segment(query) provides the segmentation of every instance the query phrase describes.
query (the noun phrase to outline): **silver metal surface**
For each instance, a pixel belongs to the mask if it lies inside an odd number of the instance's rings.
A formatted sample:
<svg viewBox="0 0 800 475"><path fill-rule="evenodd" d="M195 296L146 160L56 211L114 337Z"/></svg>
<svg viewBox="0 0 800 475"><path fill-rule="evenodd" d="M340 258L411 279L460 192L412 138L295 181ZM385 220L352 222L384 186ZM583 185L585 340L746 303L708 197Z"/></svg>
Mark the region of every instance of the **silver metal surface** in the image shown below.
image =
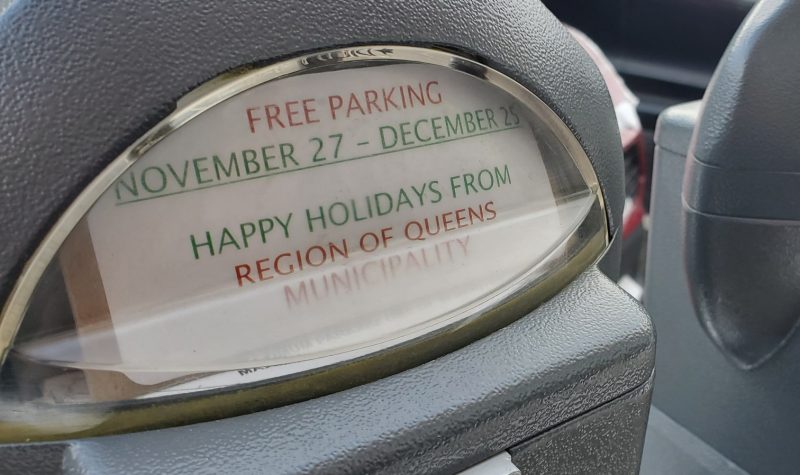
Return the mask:
<svg viewBox="0 0 800 475"><path fill-rule="evenodd" d="M503 452L481 463L459 473L459 475L521 475L521 470L515 466L508 452Z"/></svg>

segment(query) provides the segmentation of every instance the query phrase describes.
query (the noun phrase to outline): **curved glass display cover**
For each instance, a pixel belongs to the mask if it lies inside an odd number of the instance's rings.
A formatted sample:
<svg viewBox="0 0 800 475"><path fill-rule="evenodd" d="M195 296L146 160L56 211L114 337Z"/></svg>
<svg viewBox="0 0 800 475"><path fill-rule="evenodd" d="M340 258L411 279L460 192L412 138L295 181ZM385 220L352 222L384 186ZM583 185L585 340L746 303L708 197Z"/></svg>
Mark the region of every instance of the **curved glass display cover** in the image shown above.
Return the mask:
<svg viewBox="0 0 800 475"><path fill-rule="evenodd" d="M243 411L245 388L267 406L315 396L413 365L464 344L523 315L597 258L607 243L605 212L594 171L571 132L533 94L500 73L450 53L406 47L375 47L335 51L228 74L205 85L180 101L175 112L123 154L81 195L43 243L6 306L0 324L5 350L0 382L0 429L13 427L42 436L109 432L168 424L170 416L145 414L144 405L155 402L194 420ZM180 405L203 395L232 392L240 395L212 411ZM320 384L291 385L311 377Z"/></svg>

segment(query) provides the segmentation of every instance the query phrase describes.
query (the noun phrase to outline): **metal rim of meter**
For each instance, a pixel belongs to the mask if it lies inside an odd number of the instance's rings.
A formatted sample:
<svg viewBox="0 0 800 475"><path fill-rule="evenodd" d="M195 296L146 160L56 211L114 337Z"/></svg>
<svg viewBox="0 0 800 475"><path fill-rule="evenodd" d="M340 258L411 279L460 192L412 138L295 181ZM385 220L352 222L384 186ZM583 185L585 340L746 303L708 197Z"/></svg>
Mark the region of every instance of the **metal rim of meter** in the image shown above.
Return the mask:
<svg viewBox="0 0 800 475"><path fill-rule="evenodd" d="M240 93L265 83L298 75L336 69L376 66L380 64L424 64L444 67L470 75L508 93L544 121L571 157L589 189L596 195L601 223L589 229L584 221L567 239L578 237L587 244L566 262L547 270L546 276L537 283L525 281L514 283L476 310L475 314L449 327L388 349L331 367L294 375L287 380L257 383L186 395L184 400L167 400L159 407L152 399L143 404L122 407L119 403L88 403L69 409L72 417L97 419L103 413L103 421L89 429L70 431L51 423L31 428L23 421L0 421L0 441L25 439L34 440L55 439L66 436L87 436L134 431L221 418L299 401L338 391L404 370L451 351L504 326L520 317L557 292L572 279L602 256L610 242L605 203L596 173L586 153L567 125L534 93L506 75L475 61L449 51L418 47L390 45L370 45L317 52L264 66L243 67L224 74L203 84L179 100L175 110L110 163L83 191L59 218L25 265L0 314L0 368L4 363L39 281L70 233L103 193L151 148L182 126L204 112ZM291 385L301 378L306 385ZM57 414L49 413L42 416L51 419ZM58 408L58 415L66 410Z"/></svg>

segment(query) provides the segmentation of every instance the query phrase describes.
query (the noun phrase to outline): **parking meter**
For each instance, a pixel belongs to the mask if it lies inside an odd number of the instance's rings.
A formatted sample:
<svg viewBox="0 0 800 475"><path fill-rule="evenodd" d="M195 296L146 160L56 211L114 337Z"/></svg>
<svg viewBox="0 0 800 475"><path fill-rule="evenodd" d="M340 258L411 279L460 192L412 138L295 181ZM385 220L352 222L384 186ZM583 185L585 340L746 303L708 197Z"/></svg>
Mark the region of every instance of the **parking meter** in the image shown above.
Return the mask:
<svg viewBox="0 0 800 475"><path fill-rule="evenodd" d="M798 140L791 129L778 127L792 118L798 106L791 89L800 65L800 59L791 47L797 34L793 21L800 13L795 2L776 1L763 3L739 30L720 63L708 91L687 168L683 196L684 201L685 255L693 302L702 325L715 344L740 368L751 369L763 364L787 344L797 323L797 279L795 251L798 241L798 165L794 154Z"/></svg>
<svg viewBox="0 0 800 475"><path fill-rule="evenodd" d="M1 469L75 471L454 472L485 464L495 473L572 471L634 472L638 469L652 383L654 339L648 316L600 271L614 275L623 189L622 155L613 110L599 72L566 31L539 2L378 2L178 4L112 2L41 4L19 0L0 17L3 119L0 281L0 411Z"/></svg>

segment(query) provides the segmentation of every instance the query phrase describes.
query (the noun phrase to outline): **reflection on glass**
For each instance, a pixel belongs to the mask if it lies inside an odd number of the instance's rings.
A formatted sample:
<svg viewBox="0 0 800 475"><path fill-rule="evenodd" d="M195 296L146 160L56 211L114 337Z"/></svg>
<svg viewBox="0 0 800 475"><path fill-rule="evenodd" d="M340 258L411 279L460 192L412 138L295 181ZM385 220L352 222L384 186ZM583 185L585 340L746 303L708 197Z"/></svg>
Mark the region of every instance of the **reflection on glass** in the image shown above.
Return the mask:
<svg viewBox="0 0 800 475"><path fill-rule="evenodd" d="M421 64L381 64L304 74L261 84L218 104L168 135L118 178L71 233L41 281L2 372L1 396L5 404L43 404L47 406L164 397L279 379L356 359L468 323L504 299L529 288L580 253L591 237L606 232L597 188L589 187L568 152L539 113L496 86L468 74L440 66Z"/></svg>

